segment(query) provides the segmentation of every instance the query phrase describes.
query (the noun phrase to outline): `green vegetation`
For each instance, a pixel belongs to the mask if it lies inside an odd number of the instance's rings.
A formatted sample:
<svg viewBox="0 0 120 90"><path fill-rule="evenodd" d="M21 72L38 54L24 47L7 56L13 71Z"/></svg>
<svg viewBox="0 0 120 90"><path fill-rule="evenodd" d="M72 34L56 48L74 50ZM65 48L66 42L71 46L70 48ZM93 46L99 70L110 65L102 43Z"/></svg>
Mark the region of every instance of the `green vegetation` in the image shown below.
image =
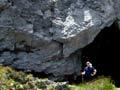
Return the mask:
<svg viewBox="0 0 120 90"><path fill-rule="evenodd" d="M0 90L63 90L60 88L63 88L65 90L69 90L69 89L66 84L61 83L57 83L56 81L56 83L47 79L40 79L32 76L32 74L27 74L23 72L19 71L17 71L9 67L6 67L0 66Z"/></svg>
<svg viewBox="0 0 120 90"><path fill-rule="evenodd" d="M19 71L17 71L9 67L6 67L0 66L0 90L115 90L115 87L112 80L109 78L102 77L97 79L93 81L88 82L77 85L67 85L60 82L54 82L47 79L40 79L32 76L32 74L27 74L23 72Z"/></svg>
<svg viewBox="0 0 120 90"><path fill-rule="evenodd" d="M73 85L71 86L70 84L71 90L116 90L115 85L114 87L113 81L109 78L103 77L99 77L98 79L88 82L77 85Z"/></svg>

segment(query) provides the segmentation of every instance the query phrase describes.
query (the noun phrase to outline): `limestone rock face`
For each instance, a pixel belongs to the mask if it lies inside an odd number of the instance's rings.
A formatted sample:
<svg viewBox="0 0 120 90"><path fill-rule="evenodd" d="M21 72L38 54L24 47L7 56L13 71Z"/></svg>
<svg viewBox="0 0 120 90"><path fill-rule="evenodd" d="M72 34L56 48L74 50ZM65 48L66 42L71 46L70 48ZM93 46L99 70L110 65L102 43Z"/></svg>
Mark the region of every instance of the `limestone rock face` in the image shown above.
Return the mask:
<svg viewBox="0 0 120 90"><path fill-rule="evenodd" d="M120 4L119 0L0 0L0 63L5 65L9 65L19 69L23 69L26 71L30 71L43 72L46 74L50 74L51 76L58 77L61 79L66 75L72 75L76 76L80 74L81 66L81 48L82 48L92 42L97 34L99 33L102 28L109 27L113 22L117 21L119 26L120 14Z"/></svg>

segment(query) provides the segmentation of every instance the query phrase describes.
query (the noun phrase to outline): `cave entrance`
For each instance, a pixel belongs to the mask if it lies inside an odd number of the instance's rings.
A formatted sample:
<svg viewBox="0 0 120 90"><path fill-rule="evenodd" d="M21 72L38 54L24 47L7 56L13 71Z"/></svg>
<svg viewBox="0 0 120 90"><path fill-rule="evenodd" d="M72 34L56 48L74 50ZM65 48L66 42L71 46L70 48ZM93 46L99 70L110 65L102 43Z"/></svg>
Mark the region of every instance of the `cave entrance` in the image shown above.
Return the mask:
<svg viewBox="0 0 120 90"><path fill-rule="evenodd" d="M96 37L93 42L88 45L82 49L82 61L84 65L87 60L86 57L90 59L88 60L91 61L97 70L99 72L96 74L101 75L110 76L115 82L116 86L120 86L120 68L119 70L120 62L119 64L120 56L120 31L115 22L111 27L104 28Z"/></svg>

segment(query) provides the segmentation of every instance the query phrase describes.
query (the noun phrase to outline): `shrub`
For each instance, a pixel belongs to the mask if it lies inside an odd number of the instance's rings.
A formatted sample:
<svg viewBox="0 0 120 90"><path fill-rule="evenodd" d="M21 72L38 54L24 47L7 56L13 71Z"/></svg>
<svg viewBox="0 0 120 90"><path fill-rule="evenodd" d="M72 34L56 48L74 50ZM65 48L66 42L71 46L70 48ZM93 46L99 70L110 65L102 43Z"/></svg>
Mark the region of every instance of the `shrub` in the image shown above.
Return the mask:
<svg viewBox="0 0 120 90"><path fill-rule="evenodd" d="M58 90L54 88L58 87L57 84L58 83L60 82L54 82L47 79L40 79L35 77L34 78L32 74L27 74L21 71L17 71L9 67L0 66L0 90ZM65 86L61 84L61 88L63 86ZM63 89L58 89L61 90ZM67 90L68 90L68 89L64 89ZM66 87L67 88L67 84Z"/></svg>

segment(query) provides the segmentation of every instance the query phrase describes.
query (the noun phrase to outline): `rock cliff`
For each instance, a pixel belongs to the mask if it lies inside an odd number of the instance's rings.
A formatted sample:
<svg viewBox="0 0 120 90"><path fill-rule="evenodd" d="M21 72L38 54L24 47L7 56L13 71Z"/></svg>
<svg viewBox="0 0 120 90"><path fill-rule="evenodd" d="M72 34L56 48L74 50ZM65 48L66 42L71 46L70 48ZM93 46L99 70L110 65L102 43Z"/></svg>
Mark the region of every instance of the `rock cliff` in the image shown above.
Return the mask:
<svg viewBox="0 0 120 90"><path fill-rule="evenodd" d="M80 74L81 66L82 66L81 61L81 49L93 41L96 36L103 28L111 26L113 22L116 22L119 27L120 27L120 1L118 0L0 0L0 63L4 65L8 65L14 67L18 69L22 69L26 71L30 71L43 72L49 75L50 78L55 77L58 79L62 79L67 75L72 75L76 76Z"/></svg>

